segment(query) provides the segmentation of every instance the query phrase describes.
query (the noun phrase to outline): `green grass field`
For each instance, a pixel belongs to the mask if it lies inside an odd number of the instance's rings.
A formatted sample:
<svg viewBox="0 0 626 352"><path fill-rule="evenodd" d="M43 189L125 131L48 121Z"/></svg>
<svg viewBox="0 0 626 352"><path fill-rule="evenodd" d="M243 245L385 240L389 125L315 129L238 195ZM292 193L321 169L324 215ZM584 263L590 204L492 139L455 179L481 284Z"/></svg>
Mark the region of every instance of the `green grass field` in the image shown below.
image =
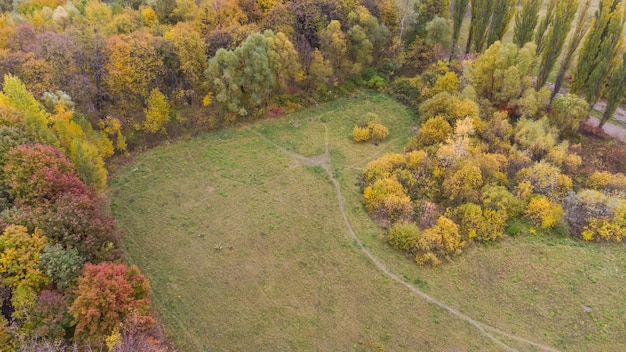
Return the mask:
<svg viewBox="0 0 626 352"><path fill-rule="evenodd" d="M381 272L352 239L341 214L333 182L323 167L304 163L287 152L313 157L323 154L328 140L333 179L339 180L347 216L360 240L377 259L402 280L472 318L515 336L557 349L577 351L618 351L626 349L626 300L623 293L626 276L626 245L588 245L566 239L531 235L510 236L494 244L468 248L462 256L435 269L421 268L385 244L382 231L364 212L357 178L367 162L386 152L399 151L412 133L415 117L402 105L383 95L362 92L356 96L313 107L302 112L241 127L227 129L145 152L116 173L111 182L111 208L125 232L124 247L129 262L138 265L152 282L154 306L168 334L182 351L339 351L400 350L423 351L501 351L501 343L522 351L540 350L516 339L492 333L497 343L464 320L427 301ZM375 112L390 130L390 140L379 145L352 143L351 130L369 112Z"/></svg>

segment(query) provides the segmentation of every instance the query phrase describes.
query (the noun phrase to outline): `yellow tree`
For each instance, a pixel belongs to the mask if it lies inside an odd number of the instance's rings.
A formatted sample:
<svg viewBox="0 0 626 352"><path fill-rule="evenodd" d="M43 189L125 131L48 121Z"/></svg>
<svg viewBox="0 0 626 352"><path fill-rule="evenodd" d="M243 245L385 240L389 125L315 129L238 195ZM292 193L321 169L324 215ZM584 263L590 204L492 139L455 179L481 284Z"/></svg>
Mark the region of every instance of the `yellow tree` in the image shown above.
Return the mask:
<svg viewBox="0 0 626 352"><path fill-rule="evenodd" d="M184 22L179 22L167 32L164 36L174 47L179 60L179 67L180 71L179 75L183 80L183 86L186 89L193 89L196 96L203 96L205 92L203 88L204 75L207 65L206 45L199 32L194 29L190 23Z"/></svg>
<svg viewBox="0 0 626 352"><path fill-rule="evenodd" d="M155 87L152 91L146 102L147 108L145 111L146 116L143 125L144 130L150 133L166 133L165 128L165 124L170 120L170 107L165 96L161 93L159 89Z"/></svg>

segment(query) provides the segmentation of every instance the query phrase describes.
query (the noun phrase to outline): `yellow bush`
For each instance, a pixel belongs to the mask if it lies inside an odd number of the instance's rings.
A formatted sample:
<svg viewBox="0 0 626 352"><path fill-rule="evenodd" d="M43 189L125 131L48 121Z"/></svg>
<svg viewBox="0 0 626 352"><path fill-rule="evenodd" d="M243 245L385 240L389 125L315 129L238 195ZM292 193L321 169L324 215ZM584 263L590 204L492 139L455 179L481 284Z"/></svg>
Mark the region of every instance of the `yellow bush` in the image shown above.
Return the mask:
<svg viewBox="0 0 626 352"><path fill-rule="evenodd" d="M366 142L370 140L370 133L368 128L364 128L356 126L355 125L353 132L353 138L355 142Z"/></svg>
<svg viewBox="0 0 626 352"><path fill-rule="evenodd" d="M431 91L433 95L437 94L441 92L456 93L459 89L459 80L455 72L447 72L443 75L438 76L434 86Z"/></svg>
<svg viewBox="0 0 626 352"><path fill-rule="evenodd" d="M386 177L390 177L395 169L402 167L405 161L405 157L403 154L395 153L387 153L381 157L368 163L364 172L363 173L363 179L364 183L368 184L373 182L378 179Z"/></svg>
<svg viewBox="0 0 626 352"><path fill-rule="evenodd" d="M524 214L528 220L529 220L535 225L545 229L549 229L553 227L558 223L563 221L564 214L561 205L552 202L546 197L542 195L538 195L533 197L532 197L525 210Z"/></svg>
<svg viewBox="0 0 626 352"><path fill-rule="evenodd" d="M594 172L589 178L587 183L588 187L598 190L611 190L626 191L626 175L619 173L615 174L608 172Z"/></svg>
<svg viewBox="0 0 626 352"><path fill-rule="evenodd" d="M416 263L421 264L426 264L437 265L439 262L438 257L443 258L448 258L453 255L461 254L461 247L465 244L461 240L460 232L458 225L448 218L444 216L440 216L437 220L436 224L422 232L417 243Z"/></svg>
<svg viewBox="0 0 626 352"><path fill-rule="evenodd" d="M480 198L480 190L483 185L483 178L479 167L470 163L464 163L458 170L444 180L442 186L442 190L449 200L458 203L472 202L477 203Z"/></svg>
<svg viewBox="0 0 626 352"><path fill-rule="evenodd" d="M417 150L435 144L442 143L451 136L453 131L452 126L441 116L439 115L432 118L423 123L416 135L409 140L406 149L409 150Z"/></svg>
<svg viewBox="0 0 626 352"><path fill-rule="evenodd" d="M504 232L507 218L506 212L502 210L495 210L487 208L483 209L478 205L470 203L466 203L456 208L455 212L459 219L459 226L462 234L468 238L483 241L491 241L501 237Z"/></svg>
<svg viewBox="0 0 626 352"><path fill-rule="evenodd" d="M379 123L374 122L370 122L366 125L369 130L369 135L371 140L375 142L379 142L384 140L388 137L389 133L389 130L383 125Z"/></svg>
<svg viewBox="0 0 626 352"><path fill-rule="evenodd" d="M385 178L378 180L371 185L365 188L364 193L364 201L366 208L371 215L375 216L381 221L387 224L391 224L398 221L410 219L413 211L410 198L406 195L406 191L402 185L394 178Z"/></svg>

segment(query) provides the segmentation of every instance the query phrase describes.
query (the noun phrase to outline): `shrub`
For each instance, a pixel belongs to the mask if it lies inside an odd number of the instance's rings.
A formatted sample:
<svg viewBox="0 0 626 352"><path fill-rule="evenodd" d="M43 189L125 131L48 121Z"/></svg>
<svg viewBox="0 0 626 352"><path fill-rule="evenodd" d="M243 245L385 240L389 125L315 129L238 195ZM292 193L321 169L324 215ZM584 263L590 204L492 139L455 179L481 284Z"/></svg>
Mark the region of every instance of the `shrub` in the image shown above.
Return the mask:
<svg viewBox="0 0 626 352"><path fill-rule="evenodd" d="M594 172L588 179L587 183L587 187L598 190L619 191L626 191L626 176L620 173L600 172Z"/></svg>
<svg viewBox="0 0 626 352"><path fill-rule="evenodd" d="M471 203L466 203L456 208L455 211L461 233L465 238L474 239L480 241L492 241L502 236L504 232L507 218L506 212L502 210L495 210L487 208L483 209L478 205Z"/></svg>
<svg viewBox="0 0 626 352"><path fill-rule="evenodd" d="M383 78L378 75L376 75L367 81L367 86L372 89L380 90L385 86L385 82Z"/></svg>
<svg viewBox="0 0 626 352"><path fill-rule="evenodd" d="M539 160L556 145L558 137L556 130L550 127L547 119L545 117L539 120L520 119L515 129L515 133L514 140L520 147L530 152L533 159Z"/></svg>
<svg viewBox="0 0 626 352"><path fill-rule="evenodd" d="M437 116L441 116L451 124L455 123L458 120L469 118L476 121L480 121L479 114L479 108L477 104L469 99L462 99L447 92L442 92L435 95L421 104L419 108L420 118L422 121L426 121L431 118Z"/></svg>
<svg viewBox="0 0 626 352"><path fill-rule="evenodd" d="M450 219L444 216L440 216L434 226L423 231L419 239L417 246L416 262L419 264L426 264L437 265L439 262L438 258L449 258L450 256L460 254L461 248L464 244L461 240L459 229L457 224Z"/></svg>
<svg viewBox="0 0 626 352"><path fill-rule="evenodd" d="M546 162L541 161L521 170L517 173L516 178L518 183L526 181L530 183L533 187L534 192L543 195L549 195L557 191L559 186L559 181L561 174L558 168Z"/></svg>
<svg viewBox="0 0 626 352"><path fill-rule="evenodd" d="M466 162L457 170L445 179L442 185L443 192L447 199L456 204L471 202L477 203L480 198L480 190L483 185L483 180L480 168L468 162Z"/></svg>
<svg viewBox="0 0 626 352"><path fill-rule="evenodd" d="M453 134L453 130L449 123L441 116L436 116L423 123L415 136L410 139L406 147L406 150L418 150L428 146L444 142L448 138Z"/></svg>
<svg viewBox="0 0 626 352"><path fill-rule="evenodd" d="M611 229L611 222L620 226L624 227L624 209L626 209L626 201L615 196L605 194L595 190L588 189L584 189L576 193L571 193L565 198L564 207L566 214L565 219L571 235L575 238L589 240L600 240L611 237L607 235L609 228L616 233L620 233L619 227Z"/></svg>
<svg viewBox="0 0 626 352"><path fill-rule="evenodd" d="M506 187L497 185L486 185L482 190L482 203L485 208L497 211L504 211L507 215L508 218L513 218L519 216L524 210L525 205L523 200L518 198L510 192Z"/></svg>
<svg viewBox="0 0 626 352"><path fill-rule="evenodd" d="M410 199L406 194L404 187L394 178L384 178L376 181L371 185L365 188L364 193L364 199L366 208L370 214L375 216L384 223L389 224L403 220L409 220L412 216L413 211Z"/></svg>
<svg viewBox="0 0 626 352"><path fill-rule="evenodd" d="M373 122L369 122L367 126L369 130L370 139L374 142L380 142L384 140L388 137L389 133L389 130L383 125L379 123Z"/></svg>
<svg viewBox="0 0 626 352"><path fill-rule="evenodd" d="M572 94L557 94L551 104L551 112L549 116L551 123L558 128L562 135L567 136L573 136L577 134L580 122L586 117L589 111L589 104L584 99Z"/></svg>
<svg viewBox="0 0 626 352"><path fill-rule="evenodd" d="M396 169L403 167L405 160L405 155L397 153L388 153L368 163L363 174L363 181L366 185L374 182L379 179L390 177Z"/></svg>
<svg viewBox="0 0 626 352"><path fill-rule="evenodd" d="M6 163L3 169L4 173L3 177L5 182L9 188L9 194L14 198L21 199L19 198L27 199L32 192L30 179L39 171L45 169L57 170L60 175L68 175L73 174L73 168L69 160L62 155L58 150L50 146L36 144L34 145L22 145L9 151Z"/></svg>
<svg viewBox="0 0 626 352"><path fill-rule="evenodd" d="M524 212L525 217L535 225L545 229L551 229L557 224L563 221L563 210L560 204L553 203L546 197L542 195L532 196Z"/></svg>
<svg viewBox="0 0 626 352"><path fill-rule="evenodd" d="M438 76L433 88L432 87L431 93L434 95L443 92L454 93L458 92L459 88L459 80L455 72L447 72L443 75Z"/></svg>
<svg viewBox="0 0 626 352"><path fill-rule="evenodd" d="M78 276L82 268L85 261L83 257L80 256L77 249L74 248L64 249L59 243L51 246L46 247L41 255L39 265L42 270L52 281L58 289L62 290L69 286Z"/></svg>
<svg viewBox="0 0 626 352"><path fill-rule="evenodd" d="M392 225L390 228L387 235L387 241L396 249L401 250L407 252L414 252L418 242L420 234L419 227L418 229L417 225L411 222L402 222Z"/></svg>
<svg viewBox="0 0 626 352"><path fill-rule="evenodd" d="M353 132L353 138L355 142L366 142L370 140L370 136L369 129L356 126L355 125Z"/></svg>
<svg viewBox="0 0 626 352"><path fill-rule="evenodd" d="M104 338L113 332L128 317L132 316L136 324L135 329L140 331L151 327L154 323L154 319L149 316L149 302L150 288L148 280L141 274L138 268L134 266L128 267L122 264L106 263L95 265L86 263L84 272L78 280L78 286L75 291L76 297L69 310L76 323L75 338L80 341L89 342L99 346L103 346Z"/></svg>

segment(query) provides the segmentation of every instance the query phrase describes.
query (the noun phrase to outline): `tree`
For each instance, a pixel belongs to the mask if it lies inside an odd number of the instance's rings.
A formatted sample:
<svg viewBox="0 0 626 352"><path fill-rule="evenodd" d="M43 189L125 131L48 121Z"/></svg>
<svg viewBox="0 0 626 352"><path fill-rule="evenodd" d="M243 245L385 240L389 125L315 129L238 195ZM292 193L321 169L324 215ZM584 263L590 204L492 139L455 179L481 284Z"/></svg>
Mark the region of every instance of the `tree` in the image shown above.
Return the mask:
<svg viewBox="0 0 626 352"><path fill-rule="evenodd" d="M55 245L47 246L43 251L40 257L39 267L52 281L58 289L63 290L72 284L74 280L78 277L83 267L85 260L78 252L78 250L74 248L64 249L62 245L56 243Z"/></svg>
<svg viewBox="0 0 626 352"><path fill-rule="evenodd" d="M148 281L140 272L136 266L127 267L123 264L117 264L105 262L97 265L86 263L83 274L78 278L78 286L75 291L76 297L69 310L73 317L76 324L75 337L80 341L88 342L103 346L104 338L107 336L133 315L133 319L139 324L133 328L141 330L151 327L154 323L153 318L149 316L149 306L150 286Z"/></svg>
<svg viewBox="0 0 626 352"><path fill-rule="evenodd" d="M190 23L183 22L179 22L163 36L174 45L178 59L180 72L178 74L183 81L183 89L193 89L194 95L203 95L204 73L207 67L206 44L200 34L192 27Z"/></svg>
<svg viewBox="0 0 626 352"><path fill-rule="evenodd" d="M453 0L453 21L452 44L452 50L450 56L450 61L453 58L460 35L461 28L463 20L467 11L470 0Z"/></svg>
<svg viewBox="0 0 626 352"><path fill-rule="evenodd" d="M515 18L515 22L513 42L519 46L517 47L523 47L525 43L531 41L539 18L539 11L543 2L542 0L522 0L522 7L521 11L517 11Z"/></svg>
<svg viewBox="0 0 626 352"><path fill-rule="evenodd" d="M548 77L561 53L566 38L571 29L571 25L578 7L578 0L560 0L556 6L554 15L550 24L548 31L544 37L545 49L540 52L541 56L540 60L539 73L537 77L537 81L535 86L537 90L543 87L547 81Z"/></svg>
<svg viewBox="0 0 626 352"><path fill-rule="evenodd" d="M566 52L561 62L559 70L555 79L555 85L550 97L550 102L552 102L555 97L559 92L563 81L572 61L573 57L590 26L590 24L587 20L587 15L591 4L591 0L586 0L578 13L578 17L575 28L570 38Z"/></svg>
<svg viewBox="0 0 626 352"><path fill-rule="evenodd" d="M145 119L143 125L144 130L150 133L166 133L165 128L165 124L170 120L170 107L166 97L162 94L158 88L154 88L146 101L147 109L145 109Z"/></svg>
<svg viewBox="0 0 626 352"><path fill-rule="evenodd" d="M562 136L571 136L576 134L579 128L580 123L587 115L589 111L589 104L584 99L572 94L558 94L552 102L551 105L551 112L549 116L551 122L553 126L557 127Z"/></svg>
<svg viewBox="0 0 626 352"><path fill-rule="evenodd" d="M427 32L426 39L430 44L434 45L436 51L445 50L451 49L452 45L452 37L451 39L452 32L447 20L443 18L437 16L425 26Z"/></svg>
<svg viewBox="0 0 626 352"><path fill-rule="evenodd" d="M606 107L599 126L600 128L611 118L626 95L626 52L622 58L621 63L617 69L612 74L609 80L608 89L606 96Z"/></svg>
<svg viewBox="0 0 626 352"><path fill-rule="evenodd" d="M348 44L345 35L341 29L340 21L332 20L327 27L320 32L320 50L325 57L328 57L332 65L333 70L336 75L339 75L345 71L345 69L349 64L347 61L347 56Z"/></svg>
<svg viewBox="0 0 626 352"><path fill-rule="evenodd" d="M465 52L469 53L473 46L475 52L479 52L482 51L486 38L487 32L489 25L489 20L491 17L495 0L470 0L471 8L471 19L468 39Z"/></svg>
<svg viewBox="0 0 626 352"><path fill-rule="evenodd" d="M535 33L535 42L537 46L537 52L540 56L545 46L545 41L544 39L548 29L553 19L555 8L559 0L549 0L547 6L546 13L540 22Z"/></svg>
<svg viewBox="0 0 626 352"><path fill-rule="evenodd" d="M276 82L270 66L270 41L262 34L256 33L250 35L235 51L220 49L209 62L208 68L205 74L211 89L215 94L215 98L225 112L243 117L251 113L267 100Z"/></svg>
<svg viewBox="0 0 626 352"><path fill-rule="evenodd" d="M578 56L578 62L571 86L572 93L581 95L587 100L592 108L604 93L606 81L614 67L614 63L621 46L624 18L621 0L602 0L596 14L588 36Z"/></svg>
<svg viewBox="0 0 626 352"><path fill-rule="evenodd" d="M298 76L303 74L299 55L292 43L284 33L279 32L275 34L271 31L265 31L264 34L270 42L270 51L268 52L269 64L276 82L276 88L284 92L288 91L289 85L295 81L299 80Z"/></svg>
<svg viewBox="0 0 626 352"><path fill-rule="evenodd" d="M491 16L491 22L489 28L486 45L488 47L497 41L501 41L508 28L511 20L515 14L517 0L494 0L493 10Z"/></svg>

